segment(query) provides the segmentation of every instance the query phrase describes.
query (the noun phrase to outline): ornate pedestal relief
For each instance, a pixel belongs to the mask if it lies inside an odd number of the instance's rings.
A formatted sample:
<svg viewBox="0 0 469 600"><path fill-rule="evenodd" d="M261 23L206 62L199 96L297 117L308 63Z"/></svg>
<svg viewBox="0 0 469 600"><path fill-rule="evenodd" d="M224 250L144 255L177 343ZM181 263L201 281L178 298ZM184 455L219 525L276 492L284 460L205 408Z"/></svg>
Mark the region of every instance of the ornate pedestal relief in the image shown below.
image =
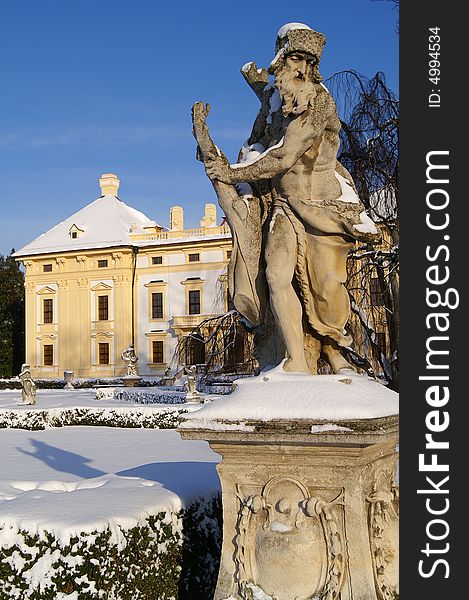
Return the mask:
<svg viewBox="0 0 469 600"><path fill-rule="evenodd" d="M333 600L339 597L345 570L345 556L343 522L343 489L310 489L298 479L279 476L269 480L263 488L253 489L258 486L237 486L238 508L236 527L234 563L236 567L235 576L239 597L246 600Z"/></svg>
<svg viewBox="0 0 469 600"><path fill-rule="evenodd" d="M208 404L185 421L192 426L178 429L184 439L207 439L213 450L223 457L217 467L222 487L223 519L223 542L219 572L214 600L398 600L398 493L394 478L396 461L398 415L344 421L348 426L317 432L317 424L309 420L246 421L247 428L239 429L239 422L222 423L210 420L211 408ZM235 389L229 401L222 404L223 412L229 407L239 420L243 418L242 405ZM252 395L256 397L256 384L251 385ZM311 390L312 400L319 397Z"/></svg>
<svg viewBox="0 0 469 600"><path fill-rule="evenodd" d="M379 600L396 600L399 596L399 566L398 559L399 537L399 497L398 488L393 478L393 474L389 472L382 472L376 479L371 492L366 498L368 505L368 523L376 592Z"/></svg>

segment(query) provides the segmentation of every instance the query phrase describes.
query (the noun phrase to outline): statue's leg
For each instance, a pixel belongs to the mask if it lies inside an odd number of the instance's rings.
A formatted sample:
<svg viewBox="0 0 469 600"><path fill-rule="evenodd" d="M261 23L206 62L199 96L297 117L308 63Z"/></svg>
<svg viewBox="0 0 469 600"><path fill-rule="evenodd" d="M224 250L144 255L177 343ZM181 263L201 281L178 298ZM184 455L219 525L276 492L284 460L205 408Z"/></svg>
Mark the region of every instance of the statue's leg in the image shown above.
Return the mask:
<svg viewBox="0 0 469 600"><path fill-rule="evenodd" d="M322 346L322 350L324 357L331 367L335 373L339 373L341 370L346 369L355 370L353 366L343 357L336 342L334 342L331 338L327 337L323 341Z"/></svg>
<svg viewBox="0 0 469 600"><path fill-rule="evenodd" d="M266 276L270 293L270 304L278 329L286 347L287 359L284 365L284 370L294 372L311 372L305 359L302 319L303 311L301 303L292 285L297 258L297 245L296 234L290 221L283 210L276 208L270 226L265 252L266 266Z"/></svg>

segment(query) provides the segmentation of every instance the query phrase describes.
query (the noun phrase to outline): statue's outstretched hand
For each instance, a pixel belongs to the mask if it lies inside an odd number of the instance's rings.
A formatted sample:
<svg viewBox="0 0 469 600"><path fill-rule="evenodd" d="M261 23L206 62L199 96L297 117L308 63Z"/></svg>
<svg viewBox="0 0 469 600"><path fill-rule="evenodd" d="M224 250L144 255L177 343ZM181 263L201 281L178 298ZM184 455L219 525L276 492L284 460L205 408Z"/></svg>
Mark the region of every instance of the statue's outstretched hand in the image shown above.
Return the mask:
<svg viewBox="0 0 469 600"><path fill-rule="evenodd" d="M242 67L241 72L244 77L250 86L252 87L259 83L264 86L268 84L269 78L268 72L266 68L263 67L259 70L255 62L249 62Z"/></svg>
<svg viewBox="0 0 469 600"><path fill-rule="evenodd" d="M206 118L210 110L210 105L202 102L196 102L192 108L193 133L198 143L197 158L203 162L207 162L208 158L217 154L217 150L210 136L206 120Z"/></svg>
<svg viewBox="0 0 469 600"><path fill-rule="evenodd" d="M194 134L201 128L206 127L206 118L210 111L210 106L207 102L207 105L200 101L198 101L193 105L192 110L192 118L194 129Z"/></svg>

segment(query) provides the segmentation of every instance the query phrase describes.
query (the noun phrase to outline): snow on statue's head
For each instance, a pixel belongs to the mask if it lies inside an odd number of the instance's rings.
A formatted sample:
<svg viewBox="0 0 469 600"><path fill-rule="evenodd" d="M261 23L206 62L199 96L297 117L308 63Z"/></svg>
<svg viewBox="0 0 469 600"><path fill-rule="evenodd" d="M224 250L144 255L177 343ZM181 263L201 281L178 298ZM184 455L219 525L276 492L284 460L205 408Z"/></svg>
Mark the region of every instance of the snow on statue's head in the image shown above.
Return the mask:
<svg viewBox="0 0 469 600"><path fill-rule="evenodd" d="M326 41L325 35L315 31L306 25L299 23L289 23L280 28L276 40L276 55L269 67L269 72L275 76L275 84L279 91L282 101L282 110L285 115L292 114L296 115L304 112L316 94L315 84L323 81L318 69L323 47Z"/></svg>

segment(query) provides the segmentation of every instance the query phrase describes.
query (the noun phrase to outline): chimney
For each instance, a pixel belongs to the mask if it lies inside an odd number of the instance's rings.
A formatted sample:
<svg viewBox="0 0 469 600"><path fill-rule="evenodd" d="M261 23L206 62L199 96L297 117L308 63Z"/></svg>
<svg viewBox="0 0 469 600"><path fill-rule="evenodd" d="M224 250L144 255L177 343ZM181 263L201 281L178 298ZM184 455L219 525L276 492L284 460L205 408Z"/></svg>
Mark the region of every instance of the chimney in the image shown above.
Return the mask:
<svg viewBox="0 0 469 600"><path fill-rule="evenodd" d="M200 226L205 228L206 227L213 227L217 225L217 209L215 204L207 203L205 205L204 217L200 221Z"/></svg>
<svg viewBox="0 0 469 600"><path fill-rule="evenodd" d="M99 184L101 189L102 195L106 195L117 196L120 182L117 176L111 173L106 173L108 174L103 174L99 180Z"/></svg>
<svg viewBox="0 0 469 600"><path fill-rule="evenodd" d="M174 206L170 208L170 231L182 231L184 228L184 209L180 206Z"/></svg>

